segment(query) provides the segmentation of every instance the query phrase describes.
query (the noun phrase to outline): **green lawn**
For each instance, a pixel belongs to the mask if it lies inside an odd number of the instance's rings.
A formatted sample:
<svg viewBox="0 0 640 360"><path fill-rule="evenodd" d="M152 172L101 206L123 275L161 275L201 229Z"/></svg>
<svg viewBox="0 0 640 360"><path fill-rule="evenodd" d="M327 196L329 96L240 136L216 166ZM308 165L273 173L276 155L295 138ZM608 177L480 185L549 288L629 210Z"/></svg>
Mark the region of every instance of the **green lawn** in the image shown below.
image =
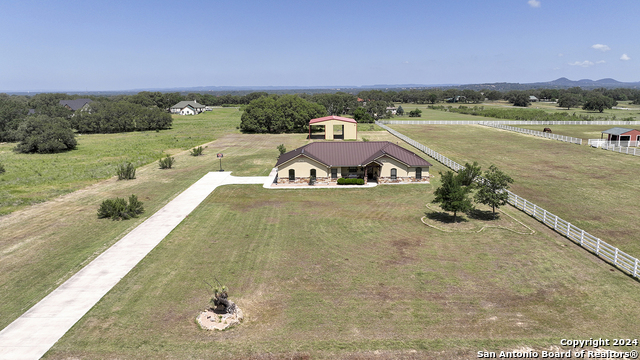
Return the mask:
<svg viewBox="0 0 640 360"><path fill-rule="evenodd" d="M224 108L194 116L173 116L173 126L170 130L106 134L77 135L78 146L77 150L54 154L18 154L13 151L17 143L8 143L0 144L0 162L4 165L6 172L0 175L0 216L31 205L49 200L57 196L71 192L115 175L115 169L118 164L125 162L131 162L138 166L156 161L164 154L173 154L212 141L224 133L239 132L235 128L239 125L240 113L236 108Z"/></svg>
<svg viewBox="0 0 640 360"><path fill-rule="evenodd" d="M88 358L245 359L382 359L464 359L475 358L477 350L508 351L528 346L547 350L564 338L636 338L639 309L640 284L516 209L508 207L504 210L536 232L530 236L492 227L475 234L482 226L497 224L525 234L527 229L504 214L495 222L465 215L461 223L454 225L438 220L447 217L427 208L444 167L431 159L432 185L390 185L367 189L268 190L252 185L224 186L217 189L84 317L44 357L50 359ZM82 189L1 217L0 226L0 330L203 175L219 167L215 153L223 152L222 168L238 176L267 175L278 157L277 144L284 144L289 151L307 143L306 134L250 135L238 133L239 115L236 109L219 109L200 117L178 117L171 132L185 124L177 146L169 147L172 138L150 142L150 164L139 167L136 180L126 181L88 179ZM634 174L634 157L477 126L393 126L398 130L461 163L477 160L484 168L493 163L517 180L512 190L635 256L640 256L640 225L635 224L633 194L640 186ZM211 296L203 280L212 283L214 276L230 287L230 297L244 310L246 318L241 326L222 332L202 331L194 321ZM147 210L142 218L126 221L97 220L96 210L103 199L137 194ZM175 169L160 170L155 161L161 150L176 156ZM384 131L358 131L369 140L390 140L411 148ZM207 142L203 157L191 157L183 150ZM98 148L106 146L110 135L95 135ZM146 133L129 133L132 144L141 142ZM421 223L424 216L426 222L454 232L442 232ZM14 152L0 153L13 159Z"/></svg>
<svg viewBox="0 0 640 360"><path fill-rule="evenodd" d="M515 179L512 191L592 234L636 257L640 256L640 224L637 220L637 196L633 196L640 188L640 178L638 174L638 158L592 148L477 125L467 126L392 125L391 127L459 163L476 161L486 170L492 163Z"/></svg>
<svg viewBox="0 0 640 360"><path fill-rule="evenodd" d="M433 212L424 206L431 200L435 185L380 186L372 189L265 190L260 186L221 186L53 347L46 359L89 358L260 358L279 359L302 358L375 358L374 351L383 354L382 358L475 358L476 350L511 350L527 346L541 349L558 344L561 338L637 337L639 284L600 261L513 208L506 210L536 231L534 235L521 235L501 229L488 229L480 233L459 232L445 233L423 225L419 218ZM214 276L230 287L230 297L245 311L245 322L226 332L212 332L200 329L193 319L207 306L210 293L203 281L213 282ZM489 222L466 217L462 227L476 229ZM502 214L501 224L521 231L527 229Z"/></svg>

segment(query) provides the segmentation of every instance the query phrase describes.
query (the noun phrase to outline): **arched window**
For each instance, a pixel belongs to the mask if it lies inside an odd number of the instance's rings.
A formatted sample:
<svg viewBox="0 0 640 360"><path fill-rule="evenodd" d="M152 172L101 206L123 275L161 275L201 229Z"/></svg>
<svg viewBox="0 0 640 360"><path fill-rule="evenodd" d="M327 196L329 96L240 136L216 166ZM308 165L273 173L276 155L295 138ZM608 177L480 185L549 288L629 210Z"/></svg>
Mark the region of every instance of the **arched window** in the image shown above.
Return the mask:
<svg viewBox="0 0 640 360"><path fill-rule="evenodd" d="M417 167L416 170L416 179L422 179L422 169L421 167Z"/></svg>
<svg viewBox="0 0 640 360"><path fill-rule="evenodd" d="M313 179L317 178L316 177L316 169L311 169L310 172L310 177Z"/></svg>
<svg viewBox="0 0 640 360"><path fill-rule="evenodd" d="M295 171L294 169L290 169L289 172L289 179L290 181L294 181L295 179Z"/></svg>
<svg viewBox="0 0 640 360"><path fill-rule="evenodd" d="M391 176L391 180L392 178L393 180L397 179L397 170L396 168L392 168L390 172Z"/></svg>

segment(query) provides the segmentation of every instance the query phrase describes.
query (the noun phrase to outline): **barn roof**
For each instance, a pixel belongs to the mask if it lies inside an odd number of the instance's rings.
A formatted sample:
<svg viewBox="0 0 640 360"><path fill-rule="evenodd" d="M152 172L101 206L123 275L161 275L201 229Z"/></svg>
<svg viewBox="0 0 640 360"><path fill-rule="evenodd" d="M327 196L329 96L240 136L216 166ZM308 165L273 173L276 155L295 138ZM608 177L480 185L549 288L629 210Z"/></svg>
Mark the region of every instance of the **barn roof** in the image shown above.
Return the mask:
<svg viewBox="0 0 640 360"><path fill-rule="evenodd" d="M613 127L615 128L612 128L601 132L604 134L616 135L620 135L634 130L634 129L623 128L617 127Z"/></svg>
<svg viewBox="0 0 640 360"><path fill-rule="evenodd" d="M397 160L409 166L432 166L430 163L416 154L408 150L390 142L384 141L372 142L314 142L281 155L277 162L276 167L299 156L304 156L310 158L330 167L341 166L365 166L370 163L383 156L388 156Z"/></svg>
<svg viewBox="0 0 640 360"><path fill-rule="evenodd" d="M309 125L314 124L320 122L331 120L335 120L340 121L352 123L357 123L356 120L349 118L342 117L331 115L333 116L328 116L320 118L318 118L310 120Z"/></svg>

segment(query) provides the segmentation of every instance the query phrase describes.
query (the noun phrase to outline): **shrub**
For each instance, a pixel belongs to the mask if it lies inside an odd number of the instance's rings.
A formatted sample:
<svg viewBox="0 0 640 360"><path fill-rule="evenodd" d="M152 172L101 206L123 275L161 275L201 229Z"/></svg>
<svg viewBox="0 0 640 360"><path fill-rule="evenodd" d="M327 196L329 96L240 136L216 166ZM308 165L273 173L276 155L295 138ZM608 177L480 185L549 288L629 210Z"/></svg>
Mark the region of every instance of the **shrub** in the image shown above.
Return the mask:
<svg viewBox="0 0 640 360"><path fill-rule="evenodd" d="M166 155L166 157L162 159L159 160L159 164L161 169L171 169L175 161L175 159L169 155Z"/></svg>
<svg viewBox="0 0 640 360"><path fill-rule="evenodd" d="M337 180L337 184L340 185L364 185L364 179L354 178L340 178Z"/></svg>
<svg viewBox="0 0 640 360"><path fill-rule="evenodd" d="M287 152L286 147L285 148L284 144L281 144L277 146L277 148L280 154L281 155Z"/></svg>
<svg viewBox="0 0 640 360"><path fill-rule="evenodd" d="M125 164L121 164L117 166L117 170L118 180L126 180L135 179L135 173L136 169L131 162Z"/></svg>
<svg viewBox="0 0 640 360"><path fill-rule="evenodd" d="M422 111L423 110L417 109L409 111L409 117L421 117Z"/></svg>
<svg viewBox="0 0 640 360"><path fill-rule="evenodd" d="M128 204L126 199L120 198L104 200L97 212L98 218L111 218L112 220L129 219L133 217L138 217L138 215L144 212L143 203L139 201L135 195L130 195Z"/></svg>
<svg viewBox="0 0 640 360"><path fill-rule="evenodd" d="M203 155L203 150L205 149L201 146L198 147L190 150L190 155L194 156L198 156Z"/></svg>
<svg viewBox="0 0 640 360"><path fill-rule="evenodd" d="M0 174L1 174L5 173L5 169L2 163L0 163Z"/></svg>

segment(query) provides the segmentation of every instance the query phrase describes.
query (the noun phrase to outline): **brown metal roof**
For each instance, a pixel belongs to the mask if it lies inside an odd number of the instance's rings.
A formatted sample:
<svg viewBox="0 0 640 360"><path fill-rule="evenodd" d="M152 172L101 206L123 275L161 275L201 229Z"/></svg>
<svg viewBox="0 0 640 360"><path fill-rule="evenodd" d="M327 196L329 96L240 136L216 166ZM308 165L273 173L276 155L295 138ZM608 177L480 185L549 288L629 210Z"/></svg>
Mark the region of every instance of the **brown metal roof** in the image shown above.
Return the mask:
<svg viewBox="0 0 640 360"><path fill-rule="evenodd" d="M432 166L429 162L412 152L395 144L385 141L378 142L314 142L294 150L281 155L277 162L276 167L299 156L306 156L330 167L341 166L365 166L375 160L383 156L389 156L409 166Z"/></svg>

